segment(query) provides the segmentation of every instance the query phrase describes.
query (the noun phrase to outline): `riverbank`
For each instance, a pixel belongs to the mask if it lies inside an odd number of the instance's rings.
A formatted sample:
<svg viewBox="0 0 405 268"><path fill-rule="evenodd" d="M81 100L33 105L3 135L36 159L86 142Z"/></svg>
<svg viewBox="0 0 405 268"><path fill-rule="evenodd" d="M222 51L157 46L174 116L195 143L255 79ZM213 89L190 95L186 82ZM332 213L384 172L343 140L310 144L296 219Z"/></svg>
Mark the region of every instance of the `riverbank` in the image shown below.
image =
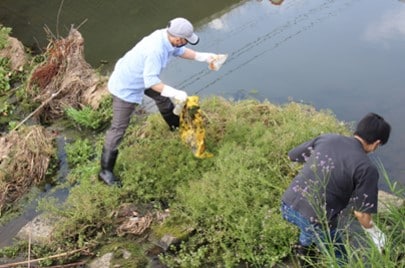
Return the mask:
<svg viewBox="0 0 405 268"><path fill-rule="evenodd" d="M217 97L201 100L200 107L204 115L207 149L215 156L203 160L194 157L189 147L182 143L178 132L170 132L158 114L136 114L121 146L116 171L123 184L121 188L107 186L98 181L99 156L104 136L103 124L92 124L99 118L111 111L101 105L102 112L89 106L85 109L73 108L71 117L62 112L58 120L65 120L64 131L69 128L79 132L90 129L91 136L72 139L66 145L66 153L70 170L63 184L53 186L53 191L68 186L70 194L62 204L51 198L42 199L38 208L54 221L54 228L47 236L47 243L30 244L29 240L23 239L14 248L1 250L1 256L18 255L25 259L41 259L40 266L75 263L85 257L92 258L109 254L111 264L123 267L146 266L149 262L149 257L159 255L160 261L169 267L198 267L222 265L232 267L242 263L254 266L273 266L291 256L291 245L295 242L297 231L282 219L278 209L281 194L299 167L291 165L286 155L289 149L305 140L322 133L330 132L350 134L349 126L339 120L329 111L318 111L314 107L292 102L281 106L254 100L234 102ZM362 261L363 254L370 254L371 263L393 264L402 261L401 249L396 246L403 244L396 219L403 211L403 205L393 208L376 220L392 238L388 255L381 259L366 247L354 256L351 264L356 265ZM320 256L319 263L328 263L332 261ZM52 87L53 91L47 92L51 96L59 90ZM42 259L54 255L63 257ZM21 83L21 91L28 89Z"/></svg>

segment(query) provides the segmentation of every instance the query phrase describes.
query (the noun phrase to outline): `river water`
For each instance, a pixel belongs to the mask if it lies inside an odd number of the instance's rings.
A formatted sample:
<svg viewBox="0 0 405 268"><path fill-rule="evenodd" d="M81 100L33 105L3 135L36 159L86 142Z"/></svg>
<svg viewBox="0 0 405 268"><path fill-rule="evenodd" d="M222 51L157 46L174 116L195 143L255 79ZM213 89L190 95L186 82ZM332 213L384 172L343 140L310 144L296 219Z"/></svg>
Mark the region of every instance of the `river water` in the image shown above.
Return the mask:
<svg viewBox="0 0 405 268"><path fill-rule="evenodd" d="M214 0L198 1L129 0L109 1L85 0L38 0L34 1L16 0L1 0L0 5L0 22L13 28L13 34L30 47L46 47L47 39L43 28L46 24L54 35L64 36L71 25L79 26L86 42L85 49L87 61L104 72L109 73L117 59L145 35L157 28L163 28L171 17L183 16L192 21L201 40L199 44L191 48L200 51L226 53L230 56L220 71L211 73L203 63L174 60L162 74L163 81L173 86L201 96L219 95L235 99L251 97L280 104L293 100L314 105L318 109L329 109L341 120L354 122L370 111L381 114L393 127L392 135L388 144L380 148L374 155L381 160L393 180L405 184L405 166L403 162L405 155L405 125L401 119L405 114L405 3L401 0L311 0L285 0L282 5L276 6L265 0L237 1Z"/></svg>

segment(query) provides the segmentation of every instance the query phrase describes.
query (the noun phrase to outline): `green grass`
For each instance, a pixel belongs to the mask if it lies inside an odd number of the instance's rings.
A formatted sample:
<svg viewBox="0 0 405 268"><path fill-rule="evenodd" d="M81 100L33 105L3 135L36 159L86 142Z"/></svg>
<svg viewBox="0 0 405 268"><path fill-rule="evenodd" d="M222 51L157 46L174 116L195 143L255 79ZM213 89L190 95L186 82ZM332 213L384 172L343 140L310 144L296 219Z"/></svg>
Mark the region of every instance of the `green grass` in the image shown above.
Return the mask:
<svg viewBox="0 0 405 268"><path fill-rule="evenodd" d="M53 237L53 243L41 248L40 252L63 252L89 245L95 253L107 245L114 246L118 224L113 216L120 204L129 203L155 211L169 208L171 216L162 224L154 224L149 231L151 237L158 239L167 233L182 239L181 243L165 254L160 255L161 261L169 267L233 267L242 264L248 267L269 267L282 263L291 256L291 246L297 239L298 232L294 227L282 219L279 210L281 194L299 169L299 165L291 164L287 156L287 151L304 141L320 134L329 132L350 134L350 124L342 123L329 111L318 111L310 106L292 102L281 106L253 100L234 102L214 97L202 101L201 107L206 119L206 136L207 150L215 155L211 159L197 159L186 145L181 142L178 132L170 132L159 114L155 114L145 117L134 117L121 145L115 172L124 183L121 188L107 186L98 181L99 159L104 138L104 132L93 139L77 139L66 146L71 171L68 177L71 188L69 196L64 205L52 200L42 200L40 208L59 218ZM391 267L403 261L401 253L404 249L403 223L404 208L392 208L389 214L379 215L376 221L390 239L386 249L387 254L381 257L376 249L371 246L359 249L347 245L350 258L347 267L368 267L366 263L377 264L382 267ZM332 254L328 254L331 247L326 245L324 253L318 256L317 265L321 267L338 265ZM143 248L148 248L149 241L140 242L139 237L126 236L119 238L119 244L135 243ZM138 254L139 262L146 260ZM395 191L398 186L390 184Z"/></svg>
<svg viewBox="0 0 405 268"><path fill-rule="evenodd" d="M291 164L287 157L287 152L296 145L323 133L351 134L351 124L340 122L330 110L318 111L312 106L291 102L284 105L274 105L266 101L246 100L234 103L215 96L202 101L201 106L206 122L206 140L207 150L215 155L211 159L196 159L188 147L182 143L178 132L170 132L159 114L134 117L121 145L115 172L124 183L121 188L107 186L98 181L100 155L105 133L104 128L111 117L111 98L106 98L97 112L86 106L82 110L66 109L66 116L72 126L81 132L90 130L92 136L84 138L77 137L66 146L70 171L66 184L70 187L70 195L62 205L53 198L41 200L39 208L58 219L50 245L33 246L31 258L41 257L88 246L91 252L100 255L109 251L114 251L114 263L130 268L135 263L144 266L147 261L146 250L152 246L150 241L141 236L117 236L116 229L119 225L113 215L122 204L135 203L139 208L160 211L165 208L170 208L170 217L162 224L155 223L149 231L148 236L158 239L168 233L181 239L181 243L160 256L161 261L169 267L235 267L239 265L246 267L270 267L277 264L282 266L285 260L291 257L291 246L297 239L297 229L282 219L279 210L281 195L299 169L299 165ZM405 247L404 228L405 207L391 207L387 213L377 215L375 221L389 238L383 256L367 239L364 247L356 248L346 241L349 257L346 267L403 267ZM4 84L0 93L0 100L7 104L10 81L7 60L1 60L0 67L0 85ZM326 245L323 254L319 255L315 264L319 267L337 267L337 261L330 252L332 245ZM24 255L28 249L25 242L12 247L0 250L0 256L13 256ZM404 190L399 185L390 182L383 166L378 164L392 192L403 197ZM5 39L11 29L0 27L0 48L5 45ZM47 261L46 266L67 263L80 257L76 255L55 262ZM17 90L16 94L22 105L30 107L23 90ZM0 109L0 114L7 115L15 111L15 107L2 105ZM127 261L120 258L121 248L129 251L133 254Z"/></svg>
<svg viewBox="0 0 405 268"><path fill-rule="evenodd" d="M15 121L21 119L23 113L28 112L27 103L32 102L32 99L26 100L23 97L25 90L25 85L29 69L33 67L28 65L22 66L17 70L12 70L9 57L0 57L0 129L11 129L10 125L16 125ZM8 45L8 38L11 32L11 28L5 27L0 24L0 50L4 48Z"/></svg>
<svg viewBox="0 0 405 268"><path fill-rule="evenodd" d="M190 149L180 141L179 133L169 131L159 114L154 114L144 118L135 117L121 145L115 172L123 182L123 188L107 187L97 180L97 175L103 135L99 136L94 143L84 140L78 140L67 146L68 157L72 167L69 179L73 186L68 199L62 207L50 209L61 217L53 247L68 248L100 243L106 237L114 237L116 225L110 215L122 203L149 204L152 209L170 208L171 216L164 224L153 226L154 237L161 237L165 232L185 237L181 246L161 258L170 267L193 267L199 262L202 266L218 264L231 268L239 263L246 263L256 267L275 264L290 254L290 245L296 240L297 231L282 219L278 209L281 195L298 168L290 163L286 155L289 149L307 139L326 132L348 133L347 126L338 121L330 111L316 111L313 107L295 103L277 106L270 103L251 100L232 102L213 97L202 102L201 106L207 120L206 129L207 150L215 155L209 159L196 159Z"/></svg>
<svg viewBox="0 0 405 268"><path fill-rule="evenodd" d="M85 106L80 109L76 109L72 107L66 108L65 112L66 116L70 121L73 126L79 130L85 129L92 130L100 130L104 127L110 122L112 113L112 100L111 96L104 98L100 105L100 107L96 110L89 106Z"/></svg>
<svg viewBox="0 0 405 268"><path fill-rule="evenodd" d="M1 49L5 48L8 44L8 39L9 35L11 32L11 28L3 26L4 25L0 24L0 49Z"/></svg>

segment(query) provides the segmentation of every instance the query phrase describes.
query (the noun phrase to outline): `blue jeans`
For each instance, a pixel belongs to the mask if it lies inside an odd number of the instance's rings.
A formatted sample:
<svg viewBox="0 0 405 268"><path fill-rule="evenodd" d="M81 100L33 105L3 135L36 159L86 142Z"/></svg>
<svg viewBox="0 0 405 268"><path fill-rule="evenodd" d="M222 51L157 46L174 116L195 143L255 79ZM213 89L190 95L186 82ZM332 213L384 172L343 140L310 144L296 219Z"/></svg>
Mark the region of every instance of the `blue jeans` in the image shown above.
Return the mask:
<svg viewBox="0 0 405 268"><path fill-rule="evenodd" d="M290 206L282 202L281 208L281 212L284 219L289 222L297 226L300 230L299 239L299 243L303 246L309 246L314 243L321 249L323 248L319 246L323 243L331 243L333 240L334 246L334 250L336 258L342 260L346 258L346 252L342 243L339 233L336 228L329 228L329 230L324 230L321 225L311 223L309 220L302 216L299 212L295 210ZM329 231L329 235L325 232Z"/></svg>

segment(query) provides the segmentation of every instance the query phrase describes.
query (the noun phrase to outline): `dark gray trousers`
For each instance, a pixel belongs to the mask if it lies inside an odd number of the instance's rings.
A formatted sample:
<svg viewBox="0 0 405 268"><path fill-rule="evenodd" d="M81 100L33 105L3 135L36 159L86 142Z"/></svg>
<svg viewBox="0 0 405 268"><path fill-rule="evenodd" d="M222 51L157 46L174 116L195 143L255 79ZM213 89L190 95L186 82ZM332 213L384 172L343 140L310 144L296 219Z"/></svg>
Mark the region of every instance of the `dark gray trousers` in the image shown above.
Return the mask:
<svg viewBox="0 0 405 268"><path fill-rule="evenodd" d="M113 116L110 128L107 130L104 147L106 150L115 151L122 140L123 137L128 126L132 115L137 105L138 104L127 102L117 97L113 96ZM145 96L146 95L154 100L160 113L161 113L164 118L167 114L171 114L174 108L174 105L169 98L161 96L161 94L149 88L145 90Z"/></svg>

